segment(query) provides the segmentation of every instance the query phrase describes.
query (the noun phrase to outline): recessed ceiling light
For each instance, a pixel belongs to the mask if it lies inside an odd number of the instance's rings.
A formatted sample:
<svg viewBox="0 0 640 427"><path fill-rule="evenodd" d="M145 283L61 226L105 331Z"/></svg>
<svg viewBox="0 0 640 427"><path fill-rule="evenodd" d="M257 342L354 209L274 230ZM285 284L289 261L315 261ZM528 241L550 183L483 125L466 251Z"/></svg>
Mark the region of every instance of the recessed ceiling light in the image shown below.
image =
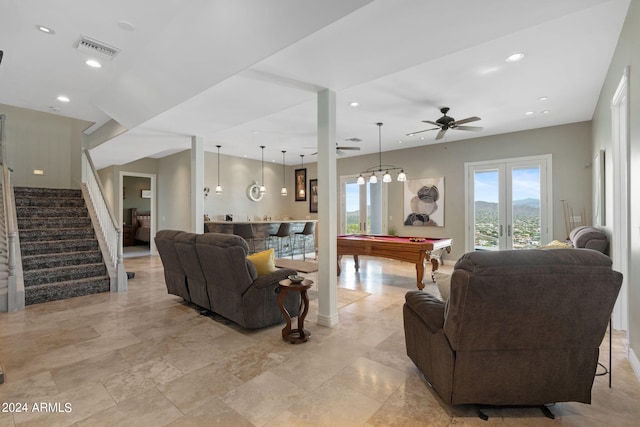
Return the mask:
<svg viewBox="0 0 640 427"><path fill-rule="evenodd" d="M526 56L522 53L515 53L506 58L506 62L517 62L523 59Z"/></svg>
<svg viewBox="0 0 640 427"><path fill-rule="evenodd" d="M70 102L70 98L66 97L68 96L61 95L57 97L57 99L58 101L66 103Z"/></svg>
<svg viewBox="0 0 640 427"><path fill-rule="evenodd" d="M533 115L534 113L533 111L529 111L527 112L523 113L526 115Z"/></svg>
<svg viewBox="0 0 640 427"><path fill-rule="evenodd" d="M353 101L349 103L349 106L354 107L358 107L360 105L359 102Z"/></svg>
<svg viewBox="0 0 640 427"><path fill-rule="evenodd" d="M397 144L402 144L403 141L401 140L396 141L399 143Z"/></svg>
<svg viewBox="0 0 640 427"><path fill-rule="evenodd" d="M479 72L484 75L485 74L489 74L497 71L501 68L497 67L489 67L487 68L481 69Z"/></svg>
<svg viewBox="0 0 640 427"><path fill-rule="evenodd" d="M423 136L419 138L421 139L419 140L423 140L426 138Z"/></svg>
<svg viewBox="0 0 640 427"><path fill-rule="evenodd" d="M96 60L92 59L90 59L85 61L85 64L93 68L100 68L102 67L101 63Z"/></svg>
<svg viewBox="0 0 640 427"><path fill-rule="evenodd" d="M54 33L56 32L52 29L48 27L41 25L36 25L36 28L40 31L47 34L52 35L56 34Z"/></svg>
<svg viewBox="0 0 640 427"><path fill-rule="evenodd" d="M544 101L550 99L546 96L542 96L537 99L540 101Z"/></svg>
<svg viewBox="0 0 640 427"><path fill-rule="evenodd" d="M545 110L540 113L544 114L549 114L550 112L550 110Z"/></svg>
<svg viewBox="0 0 640 427"><path fill-rule="evenodd" d="M117 24L120 29L127 31L131 31L135 30L135 28L133 24L127 21L119 21Z"/></svg>

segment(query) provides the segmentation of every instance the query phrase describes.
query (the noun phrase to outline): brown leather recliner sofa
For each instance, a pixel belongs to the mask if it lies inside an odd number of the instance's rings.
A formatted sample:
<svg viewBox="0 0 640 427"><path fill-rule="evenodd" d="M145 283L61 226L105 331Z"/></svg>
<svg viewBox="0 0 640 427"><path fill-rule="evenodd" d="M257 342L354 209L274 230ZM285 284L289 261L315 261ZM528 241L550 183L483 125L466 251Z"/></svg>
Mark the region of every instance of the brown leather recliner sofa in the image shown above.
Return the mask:
<svg viewBox="0 0 640 427"><path fill-rule="evenodd" d="M161 230L156 234L155 242L164 267L165 281L168 292L198 306L216 313L248 329L260 328L285 321L277 302L279 289L278 282L298 272L291 269L280 269L265 275L259 276L253 263L246 258L248 251L247 242L237 235L214 233L197 234L173 230ZM300 293L289 293L285 301L285 307L292 317L298 315L300 303Z"/></svg>
<svg viewBox="0 0 640 427"><path fill-rule="evenodd" d="M622 274L611 270L611 260L600 252L584 249L555 249L466 253L458 260L451 278L451 293L446 304L426 292L408 291L403 309L407 353L443 401L449 404L511 405L541 405L554 402L571 401L589 403L601 345L622 280Z"/></svg>
<svg viewBox="0 0 640 427"><path fill-rule="evenodd" d="M581 226L573 228L569 235L569 240L575 248L584 248L596 250L605 254L608 253L609 240L607 235L602 231L592 226Z"/></svg>

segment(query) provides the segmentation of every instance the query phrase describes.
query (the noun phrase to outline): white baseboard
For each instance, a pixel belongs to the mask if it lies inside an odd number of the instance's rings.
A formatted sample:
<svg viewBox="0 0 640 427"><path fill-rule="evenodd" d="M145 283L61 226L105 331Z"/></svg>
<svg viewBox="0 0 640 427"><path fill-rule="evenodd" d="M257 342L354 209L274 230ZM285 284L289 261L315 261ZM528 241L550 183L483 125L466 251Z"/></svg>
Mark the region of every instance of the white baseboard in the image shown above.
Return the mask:
<svg viewBox="0 0 640 427"><path fill-rule="evenodd" d="M318 317L318 325L329 327L333 327L337 325L338 323L338 315L336 312L336 314L332 316L328 316L319 314Z"/></svg>
<svg viewBox="0 0 640 427"><path fill-rule="evenodd" d="M629 347L628 354L628 359L633 370L638 380L640 381L640 361L638 357L631 347Z"/></svg>

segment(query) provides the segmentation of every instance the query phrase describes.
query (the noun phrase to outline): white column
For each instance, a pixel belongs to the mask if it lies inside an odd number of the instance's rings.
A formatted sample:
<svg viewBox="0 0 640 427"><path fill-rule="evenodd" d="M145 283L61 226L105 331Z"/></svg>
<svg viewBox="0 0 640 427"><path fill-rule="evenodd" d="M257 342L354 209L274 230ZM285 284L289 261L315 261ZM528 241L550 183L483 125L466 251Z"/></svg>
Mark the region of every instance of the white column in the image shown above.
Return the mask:
<svg viewBox="0 0 640 427"><path fill-rule="evenodd" d="M318 93L318 211L318 246L319 264L318 279L319 303L318 324L331 327L337 325L338 321L337 302L337 251L336 246L338 206L337 199L336 157L335 143L336 125L336 101L335 92L326 89Z"/></svg>
<svg viewBox="0 0 640 427"><path fill-rule="evenodd" d="M196 233L204 233L204 141L203 137L192 136L191 141L191 209L192 214L191 225L191 229Z"/></svg>

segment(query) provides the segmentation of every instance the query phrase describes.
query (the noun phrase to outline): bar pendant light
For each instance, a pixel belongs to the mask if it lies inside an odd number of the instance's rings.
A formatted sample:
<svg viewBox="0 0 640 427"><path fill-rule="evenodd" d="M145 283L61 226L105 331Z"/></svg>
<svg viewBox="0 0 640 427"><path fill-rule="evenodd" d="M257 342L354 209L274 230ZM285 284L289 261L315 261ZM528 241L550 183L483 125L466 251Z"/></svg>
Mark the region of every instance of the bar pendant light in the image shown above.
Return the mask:
<svg viewBox="0 0 640 427"><path fill-rule="evenodd" d="M263 195L267 193L266 188L264 184L264 150L265 146L263 145L259 147L262 149L262 163L261 161L262 167L261 166L262 172L262 179L260 188L259 193Z"/></svg>
<svg viewBox="0 0 640 427"><path fill-rule="evenodd" d="M215 193L217 194L221 194L222 192L222 188L220 184L220 151L221 145L216 145L217 149L218 149L217 162L217 185L215 189Z"/></svg>
<svg viewBox="0 0 640 427"><path fill-rule="evenodd" d="M282 150L283 159L282 163L283 173L283 185L280 193L282 197L283 196L287 196L288 193L287 190L285 182L285 155L286 151L284 150Z"/></svg>

